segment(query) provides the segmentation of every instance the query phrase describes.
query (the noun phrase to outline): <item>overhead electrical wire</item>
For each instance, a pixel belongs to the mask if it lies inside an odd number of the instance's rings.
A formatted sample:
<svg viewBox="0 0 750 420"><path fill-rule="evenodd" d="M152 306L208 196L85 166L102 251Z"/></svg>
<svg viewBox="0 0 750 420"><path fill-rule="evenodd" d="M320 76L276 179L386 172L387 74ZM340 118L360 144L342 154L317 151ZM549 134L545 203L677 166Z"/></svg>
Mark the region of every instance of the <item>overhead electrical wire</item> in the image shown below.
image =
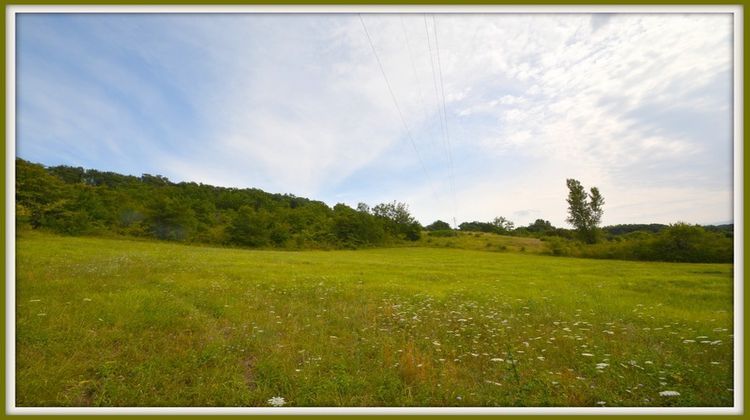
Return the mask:
<svg viewBox="0 0 750 420"><path fill-rule="evenodd" d="M420 163L420 165L429 184L435 197L438 197L437 191L427 171L423 160L419 152L411 132L407 124L400 106L389 81L379 56L370 35L364 20L361 14L358 15L368 41L375 57L384 80L406 133L409 140L415 152Z"/></svg>
<svg viewBox="0 0 750 420"><path fill-rule="evenodd" d="M417 89L420 102L424 116L425 121L429 120L428 119L428 113L426 104L419 80L413 53L404 21L403 14L400 18L401 27L403 32L409 56L415 83Z"/></svg>
<svg viewBox="0 0 750 420"><path fill-rule="evenodd" d="M438 107L438 114L442 116L442 123L444 144L449 164L449 178L451 194L453 199L453 222L454 228L457 228L456 216L457 210L457 201L455 187L454 164L451 150L450 137L448 126L445 93L438 36L437 23L434 13L432 16L433 27L433 31L435 39L435 49L437 58L438 70L438 76L436 79L435 70L432 58L432 50L430 46L428 29L426 15L424 15L424 19L427 38L428 48L430 52L430 61L433 73L433 79ZM440 83L440 95L438 95L437 82L438 77Z"/></svg>

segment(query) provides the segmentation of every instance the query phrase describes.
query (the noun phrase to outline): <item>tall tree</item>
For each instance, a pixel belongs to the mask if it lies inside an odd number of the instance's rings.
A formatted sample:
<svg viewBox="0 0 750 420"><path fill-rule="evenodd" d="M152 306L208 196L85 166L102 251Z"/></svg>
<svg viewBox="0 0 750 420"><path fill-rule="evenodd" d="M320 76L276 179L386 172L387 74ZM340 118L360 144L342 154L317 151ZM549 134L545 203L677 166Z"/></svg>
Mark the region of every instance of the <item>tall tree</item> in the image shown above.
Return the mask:
<svg viewBox="0 0 750 420"><path fill-rule="evenodd" d="M494 227L496 233L505 234L509 233L510 231L514 229L514 223L504 217L500 216L495 218L491 223Z"/></svg>
<svg viewBox="0 0 750 420"><path fill-rule="evenodd" d="M597 187L592 187L588 195L579 180L571 179L567 179L566 181L569 192L567 200L568 206L568 217L566 221L572 224L577 230L581 239L589 243L595 243L597 240L598 227L600 223L603 212L604 199Z"/></svg>

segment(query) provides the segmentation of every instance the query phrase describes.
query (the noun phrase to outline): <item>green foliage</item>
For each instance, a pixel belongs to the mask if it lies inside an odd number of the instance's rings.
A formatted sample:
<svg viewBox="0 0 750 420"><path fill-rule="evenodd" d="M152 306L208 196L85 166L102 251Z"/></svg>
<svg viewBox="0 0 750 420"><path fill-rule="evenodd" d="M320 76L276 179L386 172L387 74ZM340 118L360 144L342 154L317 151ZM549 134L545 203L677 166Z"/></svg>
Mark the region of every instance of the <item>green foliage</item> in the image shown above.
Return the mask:
<svg viewBox="0 0 750 420"><path fill-rule="evenodd" d="M686 262L732 262L733 256L733 240L717 232L709 232L700 226L683 223L676 223L661 231L646 248L646 254L639 255L640 259L652 259L665 261Z"/></svg>
<svg viewBox="0 0 750 420"><path fill-rule="evenodd" d="M598 228L603 214L604 199L597 187L592 187L588 195L580 182L574 179L567 179L566 181L569 191L567 199L569 216L566 220L574 226L577 230L581 239L588 243L595 243L601 238L601 234Z"/></svg>
<svg viewBox="0 0 750 420"><path fill-rule="evenodd" d="M496 217L491 223L494 227L496 233L502 234L506 234L510 232L510 231L514 229L514 223L506 218L501 216L502 217Z"/></svg>
<svg viewBox="0 0 750 420"><path fill-rule="evenodd" d="M536 219L535 222L531 223L527 228L529 232L540 233L542 234L553 231L555 229L549 221L541 219Z"/></svg>
<svg viewBox="0 0 750 420"><path fill-rule="evenodd" d="M378 218L372 217L366 212L354 210L343 204L337 204L334 208L334 218L333 231L340 245L347 248L356 248L364 246L372 246L384 243L385 239L384 221Z"/></svg>
<svg viewBox="0 0 750 420"><path fill-rule="evenodd" d="M436 221L429 225L425 227L425 230L432 231L440 231L451 230L451 228L450 224L441 220L436 220Z"/></svg>
<svg viewBox="0 0 750 420"><path fill-rule="evenodd" d="M384 222L385 230L392 235L402 239L413 241L419 240L421 234L422 226L414 219L408 211L408 206L404 203L400 203L395 201L390 203L385 203L379 204L372 208L372 214Z"/></svg>
<svg viewBox="0 0 750 420"><path fill-rule="evenodd" d="M47 168L17 158L16 163L17 221L19 228L45 229L69 235L92 234L115 234L185 242L195 242L253 247L294 248L346 248L369 247L419 239L422 228L409 212L406 204L396 202L380 204L372 208L361 202L355 211L342 203L332 209L324 203L288 194L270 194L257 189L224 188L194 183L172 183L165 176L145 174L139 177L65 166Z"/></svg>
<svg viewBox="0 0 750 420"><path fill-rule="evenodd" d="M700 226L681 223L674 223L654 234L648 231L635 231L593 244L586 244L560 238L548 238L546 242L550 253L556 255L610 259L701 263L729 263L733 261L733 243L731 237L722 232L707 230Z"/></svg>
<svg viewBox="0 0 750 420"><path fill-rule="evenodd" d="M504 217L497 217L490 222L482 222L476 221L460 223L459 227L460 230L466 232L476 232L493 233L506 235L511 233L514 228L514 223Z"/></svg>

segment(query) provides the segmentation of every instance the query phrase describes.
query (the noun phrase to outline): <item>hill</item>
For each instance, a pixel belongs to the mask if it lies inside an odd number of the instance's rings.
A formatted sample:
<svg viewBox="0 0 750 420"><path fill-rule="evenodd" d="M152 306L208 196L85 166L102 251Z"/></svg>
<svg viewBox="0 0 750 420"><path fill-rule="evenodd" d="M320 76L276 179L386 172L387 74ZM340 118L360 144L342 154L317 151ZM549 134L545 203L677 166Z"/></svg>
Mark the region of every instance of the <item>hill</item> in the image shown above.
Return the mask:
<svg viewBox="0 0 750 420"><path fill-rule="evenodd" d="M331 208L322 202L287 194L271 194L255 188L240 189L220 187L195 183L174 183L162 176L145 174L139 177L68 166L47 167L16 158L16 215L18 228L42 229L69 235L122 235L174 241L290 249L315 248L321 249L378 246L418 239L421 227L409 213L406 205L401 203L382 203L371 208L363 204L356 210L340 203Z"/></svg>

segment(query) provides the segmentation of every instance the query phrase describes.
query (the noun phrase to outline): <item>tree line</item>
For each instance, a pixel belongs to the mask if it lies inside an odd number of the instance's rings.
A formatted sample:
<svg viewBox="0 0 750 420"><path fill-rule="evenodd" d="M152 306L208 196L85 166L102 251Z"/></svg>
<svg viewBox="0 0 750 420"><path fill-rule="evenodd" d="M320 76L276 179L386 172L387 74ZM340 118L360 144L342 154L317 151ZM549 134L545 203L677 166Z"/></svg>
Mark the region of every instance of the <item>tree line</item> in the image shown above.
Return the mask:
<svg viewBox="0 0 750 420"><path fill-rule="evenodd" d="M458 226L460 231L493 233L498 234L539 238L547 244L550 253L554 255L594 258L656 261L729 263L733 261L733 225L701 226L678 222L670 225L658 224L624 224L600 227L603 214L605 199L597 187L592 187L587 191L577 179L567 179L566 184L569 192L566 201L568 205L568 216L566 220L574 229L555 227L548 220L538 219L529 225L514 228L514 223L503 217L498 217L490 222L465 222ZM445 222L439 220L425 227L432 236L455 236L456 232Z"/></svg>
<svg viewBox="0 0 750 420"><path fill-rule="evenodd" d="M587 192L578 180L568 179L568 221L575 229L556 227L546 220L538 219L526 226L517 227L506 217L497 217L488 222L474 221L461 223L456 231L446 222L438 220L424 227L411 215L406 204L394 201L371 206L360 202L356 209L340 203L330 207L326 203L288 194L274 194L253 188L226 188L190 182L174 183L160 175L143 174L139 177L78 167L62 166L48 167L16 158L16 222L19 229L42 229L69 235L122 235L174 241L266 248L315 249L352 248L386 246L419 240L424 229L434 236L456 236L458 231L536 237L546 242L551 254L583 257L692 262L731 262L733 257L733 225L703 227L684 223L601 226L604 198L596 186Z"/></svg>
<svg viewBox="0 0 750 420"><path fill-rule="evenodd" d="M244 189L220 187L190 182L173 183L163 176L146 174L139 177L70 166L48 167L16 158L16 221L19 228L43 229L70 235L122 235L175 241L255 247L290 248L348 248L380 246L419 239L423 227L410 215L407 204L395 202L379 204L371 208L362 202L356 210L342 203L331 207L322 202L287 194L272 194L253 188Z"/></svg>

